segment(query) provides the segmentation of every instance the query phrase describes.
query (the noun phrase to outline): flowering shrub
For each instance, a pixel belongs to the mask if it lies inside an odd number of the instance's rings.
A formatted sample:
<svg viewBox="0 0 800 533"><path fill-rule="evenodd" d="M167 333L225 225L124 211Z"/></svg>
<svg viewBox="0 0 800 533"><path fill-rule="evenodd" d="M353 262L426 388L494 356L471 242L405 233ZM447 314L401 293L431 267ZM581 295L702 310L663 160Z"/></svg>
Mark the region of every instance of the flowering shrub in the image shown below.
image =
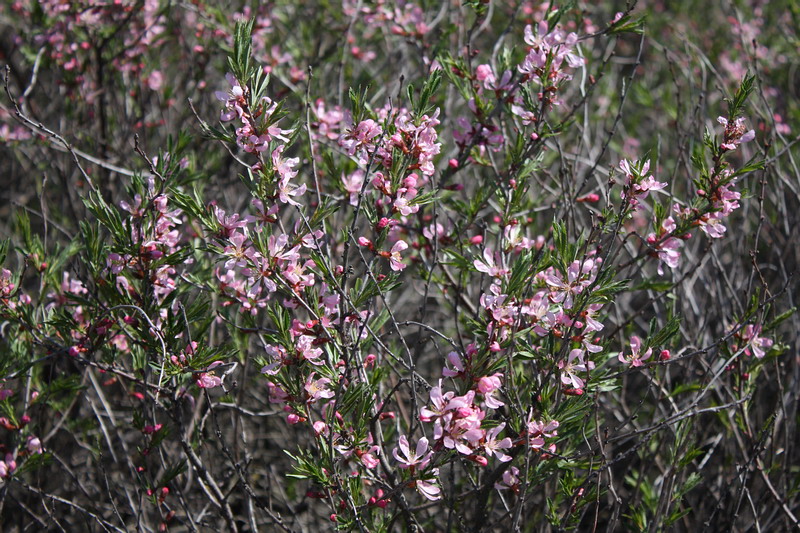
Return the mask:
<svg viewBox="0 0 800 533"><path fill-rule="evenodd" d="M795 111L786 103L793 47L766 22L796 36L790 13L770 5L712 10L720 20L698 29L691 13L656 5L646 26L644 6L615 11L588 2L546 3L508 1L279 3L235 10L205 2L122 2L16 2L2 9L9 32L2 125L7 219L0 254L0 457L0 512L9 527L74 530L389 531L597 530L787 530L798 525L796 421L796 249Z"/></svg>

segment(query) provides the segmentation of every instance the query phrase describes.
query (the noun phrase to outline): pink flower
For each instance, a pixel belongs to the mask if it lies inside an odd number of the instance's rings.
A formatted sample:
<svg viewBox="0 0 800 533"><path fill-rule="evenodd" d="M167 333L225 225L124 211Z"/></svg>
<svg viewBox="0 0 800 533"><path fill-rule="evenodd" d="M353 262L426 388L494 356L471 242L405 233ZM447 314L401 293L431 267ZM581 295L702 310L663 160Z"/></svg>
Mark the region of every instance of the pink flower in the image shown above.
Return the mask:
<svg viewBox="0 0 800 533"><path fill-rule="evenodd" d="M402 263L402 259L400 253L408 248L408 244L402 240L398 240L393 246L390 253L390 268L394 271L401 271L405 269L406 265Z"/></svg>
<svg viewBox="0 0 800 533"><path fill-rule="evenodd" d="M195 381L197 386L201 388L214 388L222 385L223 378L215 375L217 374L211 370L222 365L222 361L217 361L209 365L207 369L196 376Z"/></svg>
<svg viewBox="0 0 800 533"><path fill-rule="evenodd" d="M495 258L500 258L499 254L495 254L488 248L484 248L483 253L483 260L476 259L473 261L473 265L477 271L485 273L490 276L500 278L507 276L509 272L508 269L498 266L495 261Z"/></svg>
<svg viewBox="0 0 800 533"><path fill-rule="evenodd" d="M438 501L441 497L441 489L428 481L420 480L415 481L415 487L418 492L422 495L429 500L434 501ZM434 475L438 475L438 469L434 471Z"/></svg>
<svg viewBox="0 0 800 533"><path fill-rule="evenodd" d="M223 123L241 117L244 113L242 106L246 103L244 97L245 91L233 75L229 73L225 76L231 87L230 91L227 94L218 90L215 95L218 100L225 102L226 111L221 111L220 119Z"/></svg>
<svg viewBox="0 0 800 533"><path fill-rule="evenodd" d="M555 419L547 423L533 419L533 413L530 411L526 425L526 429L529 446L535 449L540 449L544 447L545 443L545 438L551 438L557 436L557 430L560 424Z"/></svg>
<svg viewBox="0 0 800 533"><path fill-rule="evenodd" d="M504 450L511 448L513 444L510 438L506 437L502 439L498 439L498 435L505 428L506 424L504 422L498 426L487 431L483 447L487 455L491 456L492 455L496 456L500 461L505 462L510 461L512 457L504 453Z"/></svg>
<svg viewBox="0 0 800 533"><path fill-rule="evenodd" d="M495 489L500 490L513 490L514 492L518 492L519 488L518 488L520 481L518 477L519 473L519 469L512 466L503 473L502 480L494 485Z"/></svg>
<svg viewBox="0 0 800 533"><path fill-rule="evenodd" d="M550 294L550 298L553 302L562 303L565 309L570 309L573 304L574 298L593 282L596 277L598 268L594 259L588 258L582 261L573 261L567 269L567 279L565 280L560 272L553 270L545 275L545 282L554 289Z"/></svg>
<svg viewBox="0 0 800 533"><path fill-rule="evenodd" d="M757 358L761 359L766 355L766 351L774 344L773 340L760 336L762 327L759 325L752 325L752 324L745 327L741 335L742 340L746 343L744 347L744 353L749 356L753 355Z"/></svg>
<svg viewBox="0 0 800 533"><path fill-rule="evenodd" d="M381 461L377 458L378 448L377 446L371 446L367 452L361 453L360 458L361 461L364 466L369 469L373 469L377 467Z"/></svg>
<svg viewBox="0 0 800 533"><path fill-rule="evenodd" d="M683 246L683 241L675 237L668 237L663 240L663 236L675 230L677 226L672 216L665 219L662 223L661 230L658 235L651 233L646 238L647 243L655 247L655 252L659 260L658 269L658 274L663 276L663 263L673 269L678 267L680 262L680 253L679 249Z"/></svg>
<svg viewBox="0 0 800 533"><path fill-rule="evenodd" d="M494 397L495 392L499 391L502 384L501 379L504 375L497 373L491 376L485 376L479 379L477 386L477 390L484 396L484 402L487 408L496 409L506 404Z"/></svg>
<svg viewBox="0 0 800 533"><path fill-rule="evenodd" d="M463 375L465 371L465 366L463 360L461 356L458 352L452 351L447 355L447 359L452 369L448 366L445 366L442 370L442 374L446 377L455 377Z"/></svg>
<svg viewBox="0 0 800 533"><path fill-rule="evenodd" d="M562 370L561 378L562 384L578 389L584 388L585 381L578 375L578 371L585 374L595 366L593 362L584 360L585 354L581 349L572 349L566 362L560 361L557 366Z"/></svg>
<svg viewBox="0 0 800 533"><path fill-rule="evenodd" d="M4 460L0 462L0 478L5 478L9 477L15 471L17 467L16 461L14 459L13 454L7 453Z"/></svg>
<svg viewBox="0 0 800 533"><path fill-rule="evenodd" d="M420 409L420 420L424 422L429 422L443 415L450 407L450 403L455 394L452 390L442 395L441 380L440 380L439 384L431 389L429 394L432 408L424 407Z"/></svg>
<svg viewBox="0 0 800 533"><path fill-rule="evenodd" d="M28 436L27 441L27 448L30 454L43 454L43 449L42 444L39 438L35 436Z"/></svg>
<svg viewBox="0 0 800 533"><path fill-rule="evenodd" d="M572 76L561 70L564 60L569 68L580 68L583 64L583 58L573 53L578 41L577 33L572 32L568 34L558 27L550 31L547 22L541 21L537 28L537 33L535 36L532 28L529 24L524 31L524 40L531 47L525 59L517 69L522 73L532 78L540 76L548 76L548 82L556 83L562 80L569 80ZM541 71L548 65L548 59L550 66L549 72L545 73Z"/></svg>
<svg viewBox="0 0 800 533"><path fill-rule="evenodd" d="M643 366L645 361L649 359L652 355L652 348L648 348L644 354L640 354L642 342L638 336L632 336L630 340L631 354L627 355L620 353L618 357L620 362L629 364L634 368Z"/></svg>
<svg viewBox="0 0 800 533"><path fill-rule="evenodd" d="M321 399L328 399L333 397L335 393L326 386L332 381L327 378L321 378L314 381L315 372L311 372L306 380L304 388L308 396L307 403L313 403Z"/></svg>
<svg viewBox="0 0 800 533"><path fill-rule="evenodd" d="M399 450L398 454L398 448L394 448L392 453L394 457L398 462L401 469L424 469L429 463L433 452L429 450L429 440L425 437L420 438L417 443L414 451L411 450L407 437L405 435L401 435L398 442Z"/></svg>
<svg viewBox="0 0 800 533"><path fill-rule="evenodd" d="M725 150L735 150L739 144L751 141L755 138L755 132L751 129L747 132L744 123L744 118L740 117L730 121L724 117L720 116L717 120L721 125L725 126L724 139L720 146Z"/></svg>
<svg viewBox="0 0 800 533"><path fill-rule="evenodd" d="M619 162L620 169L625 173L627 180L625 187L621 194L623 200L628 200L630 204L635 210L639 205L639 201L647 198L650 191L657 191L665 188L668 183L656 181L653 175L647 175L650 167L650 161L648 160L643 163L637 160L632 163L624 159Z"/></svg>
<svg viewBox="0 0 800 533"><path fill-rule="evenodd" d="M196 385L201 388L214 388L220 386L222 383L222 379L212 373L200 373L196 378Z"/></svg>
<svg viewBox="0 0 800 533"><path fill-rule="evenodd" d="M367 154L372 152L375 147L375 139L383 133L382 127L378 123L371 119L367 119L360 122L357 126L349 128L347 132L342 134L339 138L339 144L344 148L348 155L353 156L358 154L360 164L367 164L368 160Z"/></svg>

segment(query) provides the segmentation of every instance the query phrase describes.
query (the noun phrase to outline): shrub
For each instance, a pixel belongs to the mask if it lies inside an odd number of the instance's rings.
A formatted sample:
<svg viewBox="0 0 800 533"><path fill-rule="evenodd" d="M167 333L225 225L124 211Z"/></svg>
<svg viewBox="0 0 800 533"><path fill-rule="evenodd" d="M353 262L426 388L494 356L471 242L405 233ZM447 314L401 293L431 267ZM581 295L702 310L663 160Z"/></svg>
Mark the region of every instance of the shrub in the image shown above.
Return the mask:
<svg viewBox="0 0 800 533"><path fill-rule="evenodd" d="M776 530L797 527L796 333L797 193L792 97L796 12L776 4L712 7L701 26L694 2L621 10L589 3L466 2L302 2L233 9L204 2L17 2L3 8L6 101L2 128L7 222L1 252L0 510L9 530L356 530L360 531L631 530Z"/></svg>

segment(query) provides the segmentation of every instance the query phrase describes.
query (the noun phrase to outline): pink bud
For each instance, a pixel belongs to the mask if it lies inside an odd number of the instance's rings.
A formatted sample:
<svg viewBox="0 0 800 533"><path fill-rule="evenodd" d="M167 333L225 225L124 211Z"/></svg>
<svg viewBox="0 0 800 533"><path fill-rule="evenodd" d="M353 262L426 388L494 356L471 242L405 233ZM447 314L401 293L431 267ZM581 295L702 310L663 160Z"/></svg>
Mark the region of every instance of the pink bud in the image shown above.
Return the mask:
<svg viewBox="0 0 800 533"><path fill-rule="evenodd" d="M488 461L486 457L475 455L471 455L467 457L467 458L472 461L481 466L485 467L488 463Z"/></svg>
<svg viewBox="0 0 800 533"><path fill-rule="evenodd" d="M453 169L457 169L459 165L458 162L458 160L453 158L454 159L450 159L448 163L449 168Z"/></svg>
<svg viewBox="0 0 800 533"><path fill-rule="evenodd" d="M476 245L480 245L483 241L483 236L481 235L476 235L470 238L470 240L471 244Z"/></svg>

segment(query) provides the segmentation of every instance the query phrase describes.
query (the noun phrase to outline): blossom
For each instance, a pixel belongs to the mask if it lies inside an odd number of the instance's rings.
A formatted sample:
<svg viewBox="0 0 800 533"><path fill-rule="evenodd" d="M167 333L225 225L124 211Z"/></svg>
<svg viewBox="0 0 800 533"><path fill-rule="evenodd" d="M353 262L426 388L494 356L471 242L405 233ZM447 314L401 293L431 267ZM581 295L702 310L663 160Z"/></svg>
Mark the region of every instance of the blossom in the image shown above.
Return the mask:
<svg viewBox="0 0 800 533"><path fill-rule="evenodd" d="M560 361L558 365L562 372L561 377L562 384L578 389L583 388L585 382L578 374L578 372L586 373L595 367L593 361L584 361L585 353L580 349L572 349L566 362Z"/></svg>
<svg viewBox="0 0 800 533"><path fill-rule="evenodd" d="M495 489L500 490L512 490L515 492L519 492L519 468L512 466L503 473L502 480L494 485Z"/></svg>
<svg viewBox="0 0 800 533"><path fill-rule="evenodd" d="M229 368L221 377L216 375L216 373L212 370L223 365L222 361L215 361L202 372L198 374L195 378L196 385L201 388L214 388L222 385L223 378L235 368L237 364L236 362L228 363Z"/></svg>
<svg viewBox="0 0 800 533"><path fill-rule="evenodd" d="M447 355L447 359L452 368L445 366L442 370L442 374L446 377L455 377L464 375L466 369L461 355L458 352L452 351Z"/></svg>
<svg viewBox="0 0 800 533"><path fill-rule="evenodd" d="M321 399L328 399L334 397L334 392L326 387L332 381L327 378L314 379L316 372L311 372L306 380L304 388L308 396L307 403L313 403Z"/></svg>
<svg viewBox="0 0 800 533"><path fill-rule="evenodd" d="M383 133L383 129L378 123L371 119L362 120L357 126L350 128L339 137L339 143L345 150L349 156L353 156L358 155L359 164L367 164L368 160L366 155L374 150L375 146L375 140Z"/></svg>
<svg viewBox="0 0 800 533"><path fill-rule="evenodd" d="M214 374L213 372L202 372L197 375L195 379L196 385L200 388L214 388L220 386L222 383L222 379Z"/></svg>
<svg viewBox="0 0 800 533"><path fill-rule="evenodd" d="M12 453L7 453L3 461L0 461L0 478L7 478L17 469L17 464Z"/></svg>
<svg viewBox="0 0 800 533"><path fill-rule="evenodd" d="M506 454L503 450L511 448L513 444L510 438L506 437L502 439L498 439L498 435L506 426L505 422L487 431L485 436L485 440L483 447L487 455L494 455L502 462L508 462L513 458Z"/></svg>
<svg viewBox="0 0 800 533"><path fill-rule="evenodd" d="M495 392L499 390L502 384L501 379L504 375L497 373L491 376L485 376L480 378L477 385L477 389L484 397L484 402L487 407L493 409L497 409L505 404L494 396Z"/></svg>
<svg viewBox="0 0 800 533"><path fill-rule="evenodd" d="M536 35L530 25L526 26L524 32L524 40L531 48L523 62L518 68L520 72L531 77L537 76L546 77L550 83L562 80L569 80L572 76L561 70L562 65L565 61L569 68L579 68L584 64L583 59L572 51L577 46L578 38L577 34L573 32L567 33L557 26L551 31L546 20L538 24ZM550 72L546 74L542 70L548 63L550 59Z"/></svg>
<svg viewBox="0 0 800 533"><path fill-rule="evenodd" d="M718 122L725 127L724 136L724 140L719 146L725 150L735 150L739 144L751 141L755 138L755 133L753 129L747 131L744 122L744 118L739 117L731 121L721 116L717 118Z"/></svg>
<svg viewBox="0 0 800 533"><path fill-rule="evenodd" d="M485 273L490 276L500 278L507 276L510 270L497 265L495 258L500 258L499 254L495 254L488 248L484 248L482 260L477 259L473 260L473 265L477 271Z"/></svg>
<svg viewBox="0 0 800 533"><path fill-rule="evenodd" d="M627 181L621 194L621 198L628 201L632 208L636 209L639 205L639 202L647 198L650 191L657 191L665 188L668 183L656 181L653 175L647 175L650 168L650 161L648 160L643 163L639 161L630 162L624 159L619 162L620 169L626 174Z"/></svg>
<svg viewBox="0 0 800 533"><path fill-rule="evenodd" d="M284 159L282 155L285 145L279 145L271 154L273 168L279 177L277 188L279 200L283 203L286 203L297 206L302 205L297 201L292 198L306 193L306 185L304 184L298 186L289 182L299 173L294 168L299 162L299 158L292 158Z"/></svg>
<svg viewBox="0 0 800 533"><path fill-rule="evenodd" d="M227 73L226 78L231 87L228 93L218 91L214 93L218 100L225 102L225 110L221 111L220 119L223 123L243 116L244 112L242 106L246 104L244 96L245 90L231 73Z"/></svg>
<svg viewBox="0 0 800 533"><path fill-rule="evenodd" d="M391 269L395 271L401 271L405 269L406 265L402 263L402 259L400 253L408 248L408 244L402 240L398 240L393 246L389 255Z"/></svg>
<svg viewBox="0 0 800 533"><path fill-rule="evenodd" d="M655 255L659 258L658 270L658 274L663 276L663 263L673 269L678 267L680 260L680 254L679 249L684 245L682 240L672 236L664 238L665 235L674 231L677 227L673 217L669 216L663 221L658 235L655 233L650 233L646 238L646 242L655 248Z"/></svg>
<svg viewBox="0 0 800 533"><path fill-rule="evenodd" d="M568 267L566 281L561 273L554 269L545 275L545 282L554 289L550 292L550 298L553 302L562 303L565 309L570 309L573 304L574 298L593 282L597 274L599 260L588 258L582 261L575 260Z"/></svg>
<svg viewBox="0 0 800 533"><path fill-rule="evenodd" d="M27 437L27 448L30 454L43 454L43 449L42 444L39 438L32 435Z"/></svg>
<svg viewBox="0 0 800 533"><path fill-rule="evenodd" d="M398 442L399 452L397 447L393 449L393 456L398 461L400 469L424 469L429 463L433 452L429 450L429 442L427 438L423 437L417 441L416 448L412 451L409 445L408 439L405 435L401 435Z"/></svg>
<svg viewBox="0 0 800 533"><path fill-rule="evenodd" d="M754 325L750 324L745 327L741 335L742 340L746 343L744 346L744 353L749 356L752 355L760 359L766 355L766 351L773 345L774 341L770 339L760 336L762 328L761 325Z"/></svg>
<svg viewBox="0 0 800 533"><path fill-rule="evenodd" d="M529 446L535 449L540 449L544 447L545 443L544 437L551 438L557 436L557 430L560 425L558 421L554 420L546 423L538 420L533 420L533 412L529 412L528 419L526 423L526 430Z"/></svg>
<svg viewBox="0 0 800 533"><path fill-rule="evenodd" d="M416 490L422 495L429 500L434 501L441 499L441 489L433 484L427 481L421 480L416 480L414 483ZM438 475L438 471L434 472Z"/></svg>
<svg viewBox="0 0 800 533"><path fill-rule="evenodd" d="M645 361L649 359L652 355L652 348L648 348L644 354L640 353L642 344L641 339L637 336L632 336L630 340L631 354L625 355L621 352L618 356L619 362L630 364L630 366L635 368L643 366Z"/></svg>

